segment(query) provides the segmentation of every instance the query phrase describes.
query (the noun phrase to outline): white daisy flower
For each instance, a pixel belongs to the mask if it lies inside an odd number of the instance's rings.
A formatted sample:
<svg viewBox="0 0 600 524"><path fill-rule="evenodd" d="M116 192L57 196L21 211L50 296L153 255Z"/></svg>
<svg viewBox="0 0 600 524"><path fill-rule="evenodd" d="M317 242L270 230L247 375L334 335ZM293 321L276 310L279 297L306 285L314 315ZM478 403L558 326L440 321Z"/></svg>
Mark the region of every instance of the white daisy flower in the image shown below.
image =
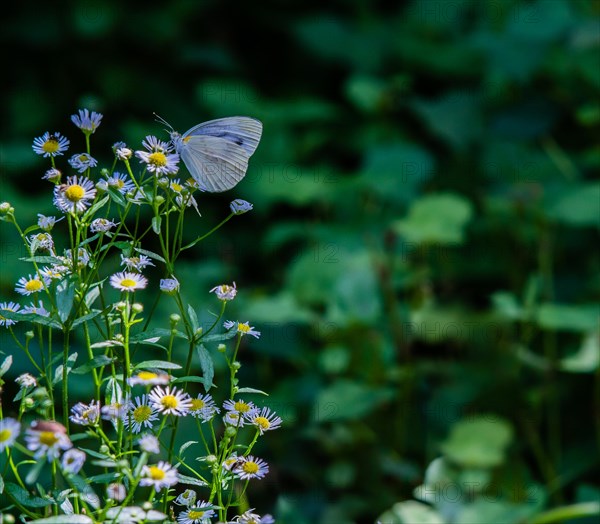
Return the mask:
<svg viewBox="0 0 600 524"><path fill-rule="evenodd" d="M58 459L61 450L67 450L71 448L72 444L66 433L66 428L57 422L51 421L38 421L31 424L31 427L27 429L25 439L27 443L27 447L30 451L34 451L34 458L39 459L46 456L49 462Z"/></svg>
<svg viewBox="0 0 600 524"><path fill-rule="evenodd" d="M240 428L245 425L244 417L240 413L234 412L227 412L223 418L224 423L228 425Z"/></svg>
<svg viewBox="0 0 600 524"><path fill-rule="evenodd" d="M37 274L33 276L28 274L28 277L21 277L16 284L15 291L23 295L29 295L37 293L44 290L44 288L50 283L41 278Z"/></svg>
<svg viewBox="0 0 600 524"><path fill-rule="evenodd" d="M178 291L180 287L180 283L175 277L167 279L160 279L160 290L165 293L172 294Z"/></svg>
<svg viewBox="0 0 600 524"><path fill-rule="evenodd" d="M232 212L236 215L240 215L248 212L253 209L253 205L245 200L240 199L236 199L230 203L230 208Z"/></svg>
<svg viewBox="0 0 600 524"><path fill-rule="evenodd" d="M171 143L163 141L154 136L149 135L142 141L142 145L150 152L158 152L169 153L173 151L173 147Z"/></svg>
<svg viewBox="0 0 600 524"><path fill-rule="evenodd" d="M243 415L249 423L257 427L260 434L263 435L265 431L273 430L279 428L283 420L267 407L264 407L260 412L254 412Z"/></svg>
<svg viewBox="0 0 600 524"><path fill-rule="evenodd" d="M117 502L121 502L125 499L127 494L126 488L123 484L112 482L107 487L107 497Z"/></svg>
<svg viewBox="0 0 600 524"><path fill-rule="evenodd" d="M253 336L258 339L261 333L253 328L255 327L249 326L248 322L243 323L239 322L229 321L225 321L224 324L225 329L229 330L235 327L238 333L239 333L243 336L245 335L249 335Z"/></svg>
<svg viewBox="0 0 600 524"><path fill-rule="evenodd" d="M142 469L142 477L140 481L140 486L152 486L156 491L160 491L164 487L169 487L174 485L178 482L177 469L166 462L162 461L155 465L145 465Z"/></svg>
<svg viewBox="0 0 600 524"><path fill-rule="evenodd" d="M63 212L77 213L81 213L87 209L96 196L96 190L92 181L85 177L79 176L69 176L64 184L57 185L54 189L54 205Z"/></svg>
<svg viewBox="0 0 600 524"><path fill-rule="evenodd" d="M242 400L228 400L223 403L223 407L226 411L231 412L238 413L243 416L247 416L255 414L259 411L259 408L255 406L252 402L246 402Z"/></svg>
<svg viewBox="0 0 600 524"><path fill-rule="evenodd" d="M215 293L219 300L226 301L230 301L234 299L237 293L236 284L234 281L232 286L224 284L213 288L209 291Z"/></svg>
<svg viewBox="0 0 600 524"><path fill-rule="evenodd" d="M38 214L38 226L43 230L47 232L51 231L54 226L56 222L62 220L63 217L57 220L57 218L53 216L45 216L42 214Z"/></svg>
<svg viewBox="0 0 600 524"><path fill-rule="evenodd" d="M239 477L241 479L246 480L244 479L263 478L268 473L269 469L268 464L263 460L249 455L249 456L241 458L237 466L233 470Z"/></svg>
<svg viewBox="0 0 600 524"><path fill-rule="evenodd" d="M266 514L262 517L255 513L251 513L255 509L251 509L240 515L235 517L233 521L237 524L274 524L275 520L273 518L270 514Z"/></svg>
<svg viewBox="0 0 600 524"><path fill-rule="evenodd" d="M28 306L24 306L21 312L24 314L35 314L46 317L50 317L50 312L46 310L41 300L38 304L32 303Z"/></svg>
<svg viewBox="0 0 600 524"><path fill-rule="evenodd" d="M147 164L147 168L149 172L153 173L157 176L175 174L178 172L179 155L175 153L170 153L170 147L167 143L163 142L152 136L147 136L143 144L149 151L136 151L135 155L139 158L141 162Z"/></svg>
<svg viewBox="0 0 600 524"><path fill-rule="evenodd" d="M138 273L128 272L122 272L114 274L110 278L110 283L112 287L121 291L128 292L133 292L139 289L144 289L147 285L148 281L145 277Z"/></svg>
<svg viewBox="0 0 600 524"><path fill-rule="evenodd" d="M55 168L49 168L42 177L42 179L47 180L51 182L56 183L60 182L62 175L61 171Z"/></svg>
<svg viewBox="0 0 600 524"><path fill-rule="evenodd" d="M83 268L89 265L91 258L89 252L84 247L80 247L77 251L77 263L79 268ZM73 268L73 251L70 249L66 249L64 252L64 257L61 259L66 267Z"/></svg>
<svg viewBox="0 0 600 524"><path fill-rule="evenodd" d="M0 421L0 454L5 449L13 445L17 438L20 432L21 424L16 420L12 418L5 418Z"/></svg>
<svg viewBox="0 0 600 524"><path fill-rule="evenodd" d="M54 265L50 267L44 267L40 269L40 275L45 279L60 279L68 273L69 273L69 267L62 265Z"/></svg>
<svg viewBox="0 0 600 524"><path fill-rule="evenodd" d="M78 114L71 115L72 122L86 134L90 134L94 133L97 128L100 124L103 117L103 115L94 111L90 113L88 109L84 109L82 110L78 110Z"/></svg>
<svg viewBox="0 0 600 524"><path fill-rule="evenodd" d="M97 424L100 418L100 406L98 402L93 399L89 405L79 402L71 408L72 415L69 418L73 423L86 426L95 425Z"/></svg>
<svg viewBox="0 0 600 524"><path fill-rule="evenodd" d="M110 229L117 225L113 222L104 218L98 218L93 220L90 226L90 231L93 233L99 232L104 233L110 231Z"/></svg>
<svg viewBox="0 0 600 524"><path fill-rule="evenodd" d="M19 304L12 302L4 302L0 303L0 326L7 326L5 327L11 326L17 323L19 321L8 319L2 315L1 311L7 311L15 313L19 311L21 306Z"/></svg>
<svg viewBox="0 0 600 524"><path fill-rule="evenodd" d="M115 424L118 420L122 420L128 412L130 408L130 401L126 400L125 401L121 400L122 401L116 401L109 404L105 404L101 409L101 417L102 419L111 421Z"/></svg>
<svg viewBox="0 0 600 524"><path fill-rule="evenodd" d="M63 154L68 148L70 141L59 133L56 132L51 134L47 131L42 137L38 137L34 139L32 148L35 153L43 156L44 157L54 157Z"/></svg>
<svg viewBox="0 0 600 524"><path fill-rule="evenodd" d="M212 509L213 505L207 502L202 501L195 505L180 513L177 518L177 522L181 524L208 524L212 521L210 519L215 515L215 511Z"/></svg>
<svg viewBox="0 0 600 524"><path fill-rule="evenodd" d="M151 260L148 256L141 254L138 256L126 257L121 253L121 265L123 265L129 270L133 270L140 271L149 266L154 266Z"/></svg>
<svg viewBox="0 0 600 524"><path fill-rule="evenodd" d="M149 399L152 406L165 415L171 414L178 416L184 416L188 413L192 403L189 395L183 391L179 391L175 388L168 386L163 390L160 386L156 386L149 394Z"/></svg>
<svg viewBox="0 0 600 524"><path fill-rule="evenodd" d="M151 434L147 434L142 436L138 442L141 450L148 453L156 454L160 453L160 445L159 441L157 437Z"/></svg>
<svg viewBox="0 0 600 524"><path fill-rule="evenodd" d="M129 378L128 379L128 383L131 387L137 384L148 385L165 385L169 383L171 379L170 375L163 373L157 373L150 371L140 371L135 375Z"/></svg>
<svg viewBox="0 0 600 524"><path fill-rule="evenodd" d="M187 489L177 497L174 501L176 504L184 506L189 506L194 505L197 498L197 495L195 491L191 489Z"/></svg>
<svg viewBox="0 0 600 524"><path fill-rule="evenodd" d="M54 250L54 244L52 236L48 233L44 232L45 233L40 233L29 235L28 240L29 247L32 254L35 254L39 250L47 250L52 253Z"/></svg>
<svg viewBox="0 0 600 524"><path fill-rule="evenodd" d="M72 168L76 170L80 173L82 173L89 169L97 166L97 160L92 157L86 153L80 153L72 156L68 161Z"/></svg>
<svg viewBox="0 0 600 524"><path fill-rule="evenodd" d="M15 379L15 381L20 387L20 388L24 389L37 386L37 381L35 377L29 373L24 373Z"/></svg>
<svg viewBox="0 0 600 524"><path fill-rule="evenodd" d="M223 470L231 471L239 464L242 457L238 457L237 452L233 452L227 459L223 461L222 466Z"/></svg>
<svg viewBox="0 0 600 524"><path fill-rule="evenodd" d="M128 175L118 172L114 172L111 176L106 179L107 185L116 189L121 193L125 194L135 189L135 185Z"/></svg>
<svg viewBox="0 0 600 524"><path fill-rule="evenodd" d="M129 410L123 418L123 422L125 427L130 429L134 433L139 433L143 427L146 428L152 428L154 421L158 420L157 410L149 403L147 395L145 394L140 397L136 397L129 407Z"/></svg>
<svg viewBox="0 0 600 524"><path fill-rule="evenodd" d="M81 469L86 459L86 453L76 448L71 448L64 453L62 457L61 463L63 471L69 473L77 474Z"/></svg>
<svg viewBox="0 0 600 524"><path fill-rule="evenodd" d="M199 394L196 398L192 398L191 401L190 414L196 418L200 418L204 421L207 421L211 419L220 412L220 411L212 397L208 394L203 395Z"/></svg>

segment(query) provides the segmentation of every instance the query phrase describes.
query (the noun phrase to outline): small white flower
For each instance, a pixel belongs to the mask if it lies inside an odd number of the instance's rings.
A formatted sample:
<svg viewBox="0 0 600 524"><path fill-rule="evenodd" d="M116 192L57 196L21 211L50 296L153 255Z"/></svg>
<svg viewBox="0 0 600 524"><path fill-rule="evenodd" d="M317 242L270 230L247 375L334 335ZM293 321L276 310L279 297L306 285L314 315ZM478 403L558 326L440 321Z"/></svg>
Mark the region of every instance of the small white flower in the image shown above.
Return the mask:
<svg viewBox="0 0 600 524"><path fill-rule="evenodd" d="M41 278L37 274L33 276L28 274L28 277L21 277L16 284L15 291L23 295L29 295L41 292L50 283Z"/></svg>
<svg viewBox="0 0 600 524"><path fill-rule="evenodd" d="M138 440L138 444L141 450L148 453L156 454L160 453L160 446L158 438L150 434L146 434Z"/></svg>
<svg viewBox="0 0 600 524"><path fill-rule="evenodd" d="M122 502L126 497L127 493L126 488L123 484L119 483L110 483L107 487L107 497L117 502Z"/></svg>
<svg viewBox="0 0 600 524"><path fill-rule="evenodd" d="M51 182L56 183L60 182L62 175L62 174L58 169L54 168L49 168L42 177L42 179L47 180Z"/></svg>
<svg viewBox="0 0 600 524"><path fill-rule="evenodd" d="M79 402L71 408L72 415L69 417L72 422L76 424L88 426L97 424L100 418L100 404L94 400L92 400L89 405Z"/></svg>
<svg viewBox="0 0 600 524"><path fill-rule="evenodd" d="M253 412L243 415L249 423L256 426L260 434L263 435L265 431L273 430L279 428L283 420L267 407L264 407L260 412Z"/></svg>
<svg viewBox="0 0 600 524"><path fill-rule="evenodd" d="M238 333L243 336L245 335L249 335L253 336L258 339L261 333L253 328L255 327L249 326L248 322L243 323L239 322L229 321L225 321L224 324L225 329L229 330L235 327Z"/></svg>
<svg viewBox="0 0 600 524"><path fill-rule="evenodd" d="M253 415L259 412L259 408L255 406L253 402L246 402L242 400L228 400L223 403L223 409L229 412L238 413L243 416L248 416Z"/></svg>
<svg viewBox="0 0 600 524"><path fill-rule="evenodd" d="M85 177L69 176L64 184L57 185L54 189L54 204L57 208L66 213L81 213L87 209L96 196L96 190L92 181Z"/></svg>
<svg viewBox="0 0 600 524"><path fill-rule="evenodd" d="M189 395L183 391L179 391L175 388L169 387L168 385L164 391L160 386L156 386L149 394L149 399L152 406L165 415L171 414L178 416L185 416L189 411L191 404L191 399Z"/></svg>
<svg viewBox="0 0 600 524"><path fill-rule="evenodd" d="M128 175L117 172L113 172L112 176L108 177L106 181L108 186L117 189L120 193L125 194L135 189L135 185Z"/></svg>
<svg viewBox="0 0 600 524"><path fill-rule="evenodd" d="M149 135L142 141L142 145L150 152L157 152L170 153L173 149L172 144L168 142L163 141L154 136Z"/></svg>
<svg viewBox="0 0 600 524"><path fill-rule="evenodd" d="M143 427L146 428L152 428L154 421L158 420L157 410L149 403L147 396L145 394L140 397L136 397L133 403L130 404L128 413L123 418L124 427L131 429L132 433L139 433Z"/></svg>
<svg viewBox="0 0 600 524"><path fill-rule="evenodd" d="M129 385L133 386L137 384L146 385L165 385L169 383L171 379L170 375L163 373L157 373L150 371L139 371L137 374L127 379Z"/></svg>
<svg viewBox="0 0 600 524"><path fill-rule="evenodd" d="M115 155L119 160L129 160L133 154L132 150L128 148L125 142L120 141L113 144L112 148Z"/></svg>
<svg viewBox="0 0 600 524"><path fill-rule="evenodd" d="M178 291L180 287L179 281L175 277L167 279L160 279L160 290L165 293L172 294Z"/></svg>
<svg viewBox="0 0 600 524"><path fill-rule="evenodd" d="M237 466L240 461L242 457L239 457L236 452L234 452L225 460L224 460L222 464L222 468L227 471L231 471Z"/></svg>
<svg viewBox="0 0 600 524"><path fill-rule="evenodd" d="M224 284L213 288L209 291L215 293L219 300L226 301L230 301L234 299L237 293L236 284L234 281L232 286Z"/></svg>
<svg viewBox="0 0 600 524"><path fill-rule="evenodd" d="M5 327L12 326L18 322L15 320L9 319L3 316L2 315L2 311L6 311L15 313L18 312L21 306L19 304L12 302L4 302L0 303L0 326L7 326Z"/></svg>
<svg viewBox="0 0 600 524"><path fill-rule="evenodd" d="M86 454L82 451L76 448L72 448L67 451L63 454L61 462L62 468L65 472L76 474L80 471L86 459Z"/></svg>
<svg viewBox="0 0 600 524"><path fill-rule="evenodd" d="M195 505L180 513L177 518L177 522L180 524L208 524L212 521L210 519L215 515L215 511L212 508L212 504L202 501Z"/></svg>
<svg viewBox="0 0 600 524"><path fill-rule="evenodd" d="M33 151L37 154L41 155L44 157L52 157L62 155L68 148L70 141L56 132L51 134L47 132L41 137L35 138L33 142Z"/></svg>
<svg viewBox="0 0 600 524"><path fill-rule="evenodd" d="M94 133L97 128L100 124L103 117L103 115L94 111L90 113L88 109L78 110L78 114L72 115L71 118L72 122L86 134L90 134Z"/></svg>
<svg viewBox="0 0 600 524"><path fill-rule="evenodd" d="M46 317L50 316L50 312L46 310L41 300L38 304L32 303L28 306L24 306L21 312L24 314L35 314Z"/></svg>
<svg viewBox="0 0 600 524"><path fill-rule="evenodd" d="M72 444L66 433L66 428L60 424L56 422L39 421L34 423L26 431L25 439L27 443L27 447L30 451L34 451L34 458L39 459L45 456L49 462L58 459L61 450L67 450L71 448Z"/></svg>
<svg viewBox="0 0 600 524"><path fill-rule="evenodd" d="M122 253L121 255L121 265L123 265L129 270L133 270L140 271L149 266L154 266L151 260L148 256L142 254L138 256L125 257Z"/></svg>
<svg viewBox="0 0 600 524"><path fill-rule="evenodd" d="M160 491L164 487L170 487L178 482L177 469L171 465L161 460L157 465L145 465L142 469L142 477L140 481L140 486L152 486L156 491Z"/></svg>
<svg viewBox="0 0 600 524"><path fill-rule="evenodd" d="M39 250L47 250L52 253L54 249L54 244L52 236L49 233L45 232L44 233L40 233L29 235L28 239L28 243L30 248L31 253L34 254Z"/></svg>
<svg viewBox="0 0 600 524"><path fill-rule="evenodd" d="M251 509L233 519L236 524L273 524L276 522L270 514L266 514L262 517L255 513L251 513L255 509Z"/></svg>
<svg viewBox="0 0 600 524"><path fill-rule="evenodd" d="M139 158L141 162L145 163L149 172L153 173L157 176L175 174L178 172L179 155L175 153L171 153L170 145L152 136L147 136L143 143L148 151L136 151L135 155Z"/></svg>
<svg viewBox="0 0 600 524"><path fill-rule="evenodd" d="M21 424L17 420L10 418L5 418L0 421L0 454L5 449L13 445L17 438L20 432Z"/></svg>
<svg viewBox="0 0 600 524"><path fill-rule="evenodd" d="M121 420L125 417L128 412L130 408L130 402L127 400L116 401L102 406L101 411L101 415L102 419L107 420L114 422Z"/></svg>
<svg viewBox="0 0 600 524"><path fill-rule="evenodd" d="M80 173L82 173L89 169L97 166L97 160L92 157L86 153L80 153L72 156L68 161L72 168L76 170Z"/></svg>
<svg viewBox="0 0 600 524"><path fill-rule="evenodd" d="M32 375L28 373L24 373L15 379L15 381L20 387L24 389L37 386L37 382L36 378Z"/></svg>
<svg viewBox="0 0 600 524"><path fill-rule="evenodd" d="M200 393L196 398L192 398L191 401L190 414L196 418L200 418L205 422L211 419L220 412L213 399L208 393L203 396Z"/></svg>
<svg viewBox="0 0 600 524"><path fill-rule="evenodd" d="M113 222L104 218L99 218L93 220L90 226L90 231L93 233L99 232L104 233L110 231L110 229L117 225Z"/></svg>
<svg viewBox="0 0 600 524"><path fill-rule="evenodd" d="M241 459L233 470L241 480L257 478L263 478L268 473L269 469L268 464L263 460L250 455Z"/></svg>
<svg viewBox="0 0 600 524"><path fill-rule="evenodd" d="M63 217L57 220L55 216L45 216L41 214L38 214L38 226L43 230L47 232L51 231L57 221L62 220Z"/></svg>
<svg viewBox="0 0 600 524"><path fill-rule="evenodd" d="M112 287L121 291L129 292L133 292L139 289L143 289L147 286L148 280L140 274L131 272L121 272L115 274L110 277L110 283Z"/></svg>

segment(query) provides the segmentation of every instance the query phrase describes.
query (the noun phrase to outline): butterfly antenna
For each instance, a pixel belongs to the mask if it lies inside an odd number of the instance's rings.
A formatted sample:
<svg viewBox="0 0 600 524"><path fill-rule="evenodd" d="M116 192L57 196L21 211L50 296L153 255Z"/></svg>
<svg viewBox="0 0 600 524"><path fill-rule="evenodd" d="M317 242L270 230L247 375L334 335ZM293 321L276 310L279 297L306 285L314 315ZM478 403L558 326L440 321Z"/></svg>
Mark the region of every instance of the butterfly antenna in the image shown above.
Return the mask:
<svg viewBox="0 0 600 524"><path fill-rule="evenodd" d="M169 128L164 130L167 131L165 132L169 133L174 131L173 127L163 118L158 115L157 113L153 112L156 121L167 126Z"/></svg>

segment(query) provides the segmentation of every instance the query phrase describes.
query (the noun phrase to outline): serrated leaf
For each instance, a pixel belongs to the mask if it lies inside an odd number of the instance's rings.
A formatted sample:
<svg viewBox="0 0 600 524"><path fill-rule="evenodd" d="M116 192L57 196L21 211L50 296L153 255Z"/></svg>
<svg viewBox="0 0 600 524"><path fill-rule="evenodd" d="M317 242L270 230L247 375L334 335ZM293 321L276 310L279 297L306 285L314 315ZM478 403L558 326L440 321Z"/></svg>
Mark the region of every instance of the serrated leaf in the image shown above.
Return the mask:
<svg viewBox="0 0 600 524"><path fill-rule="evenodd" d="M95 357L91 360L84 364L70 371L75 374L84 374L94 369L99 367L108 365L116 360L116 357L109 357L105 355L100 355Z"/></svg>
<svg viewBox="0 0 600 524"><path fill-rule="evenodd" d="M144 361L139 363L135 365L134 369L145 368L170 369L182 369L182 366L178 364L166 361L156 360L150 360Z"/></svg>
<svg viewBox="0 0 600 524"><path fill-rule="evenodd" d="M214 366L212 358L210 354L203 344L198 344L196 348L198 354L203 375L203 383L205 391L208 392L212 385L213 380L214 376Z"/></svg>

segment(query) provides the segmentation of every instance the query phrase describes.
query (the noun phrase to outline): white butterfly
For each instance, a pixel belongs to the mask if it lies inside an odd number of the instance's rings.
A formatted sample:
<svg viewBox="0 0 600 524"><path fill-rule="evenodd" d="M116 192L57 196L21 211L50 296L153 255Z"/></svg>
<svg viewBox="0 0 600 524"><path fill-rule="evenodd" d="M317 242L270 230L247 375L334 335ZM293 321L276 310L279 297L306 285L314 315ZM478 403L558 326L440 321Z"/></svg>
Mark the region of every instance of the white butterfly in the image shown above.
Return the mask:
<svg viewBox="0 0 600 524"><path fill-rule="evenodd" d="M250 156L255 152L262 134L262 124L259 120L249 117L238 116L212 120L196 125L182 135L171 128L170 137L176 150L201 190L211 192L222 192L232 188L243 179L246 173Z"/></svg>

